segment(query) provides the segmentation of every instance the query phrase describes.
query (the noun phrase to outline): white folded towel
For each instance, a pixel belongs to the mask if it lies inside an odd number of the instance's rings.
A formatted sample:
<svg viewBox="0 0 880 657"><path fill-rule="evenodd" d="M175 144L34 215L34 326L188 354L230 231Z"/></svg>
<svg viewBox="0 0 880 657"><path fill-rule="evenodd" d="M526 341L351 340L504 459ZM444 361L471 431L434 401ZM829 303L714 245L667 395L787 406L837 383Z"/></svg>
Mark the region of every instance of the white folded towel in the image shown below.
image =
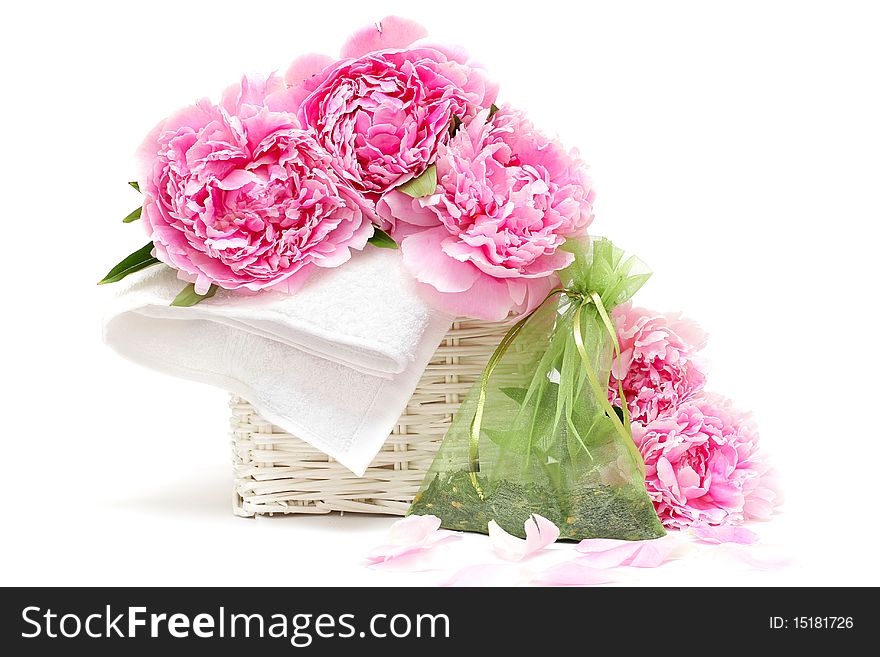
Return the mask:
<svg viewBox="0 0 880 657"><path fill-rule="evenodd" d="M131 275L122 282L104 323L104 341L126 358L160 371L227 389L250 401L266 419L331 456L360 476L376 455L407 404L429 360L448 329L452 318L431 308L419 296L396 251L368 248L341 267L317 271L300 291L290 296L270 292L248 297L219 289L214 297L189 308L168 305L184 285L170 268L159 266Z"/></svg>

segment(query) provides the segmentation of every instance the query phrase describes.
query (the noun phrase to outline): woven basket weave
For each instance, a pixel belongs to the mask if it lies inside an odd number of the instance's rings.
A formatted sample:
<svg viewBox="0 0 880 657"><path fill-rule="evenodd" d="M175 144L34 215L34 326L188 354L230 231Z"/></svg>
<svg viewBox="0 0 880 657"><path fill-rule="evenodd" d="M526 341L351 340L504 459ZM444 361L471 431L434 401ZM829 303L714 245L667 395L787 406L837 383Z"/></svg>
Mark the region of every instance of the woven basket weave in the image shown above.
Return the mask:
<svg viewBox="0 0 880 657"><path fill-rule="evenodd" d="M232 417L231 422L234 471L234 512L248 518L258 514L322 514L334 511L402 515L406 512L430 465L455 411L473 383L477 380L490 356L510 326L510 322L486 322L462 319L454 322L426 369L411 399L389 438L364 475L360 478L321 452L263 419L246 400L233 396L231 400Z"/></svg>

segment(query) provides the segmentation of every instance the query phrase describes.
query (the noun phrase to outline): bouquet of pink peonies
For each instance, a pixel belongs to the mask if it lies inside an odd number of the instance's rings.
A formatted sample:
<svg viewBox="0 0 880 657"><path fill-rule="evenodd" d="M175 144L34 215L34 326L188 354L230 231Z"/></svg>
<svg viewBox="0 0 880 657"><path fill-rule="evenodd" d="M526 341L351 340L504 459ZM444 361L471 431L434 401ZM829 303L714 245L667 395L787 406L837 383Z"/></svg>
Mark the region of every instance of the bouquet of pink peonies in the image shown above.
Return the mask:
<svg viewBox="0 0 880 657"><path fill-rule="evenodd" d="M440 516L446 527L482 531L493 518L514 533L533 512L555 520L569 539L603 536L645 538L663 535L663 527L736 522L768 514L774 501L751 429L727 405L701 393L705 376L695 352L702 342L696 329L679 321L636 317L627 302L648 276L606 240L590 240L593 192L587 168L578 155L536 129L522 111L498 101L498 88L463 50L429 42L421 25L392 16L351 36L337 58L313 54L297 58L283 76L245 77L222 93L219 103L204 99L158 123L138 150L139 177L131 185L143 194L143 205L123 220L142 223L150 240L108 272L100 283L113 283L150 266L171 267L183 285L172 306L191 306L212 297L219 288L250 297L269 291L295 295L324 270L340 267L367 248L400 249L400 261L422 296L439 312L489 321L519 317L457 415L412 510Z"/></svg>
<svg viewBox="0 0 880 657"><path fill-rule="evenodd" d="M736 410L729 400L705 391L706 367L699 353L706 343L706 335L696 324L677 315L663 315L626 304L615 310L614 319L622 352L612 368L608 392L611 403L620 404L620 390L625 396L632 421L633 437L646 464L646 484L656 510L665 527L678 529L699 525L731 525L750 519L767 519L780 500L774 473L766 457L759 449L757 430L748 415Z"/></svg>
<svg viewBox="0 0 880 657"><path fill-rule="evenodd" d="M511 312L529 312L558 282L557 272L570 264L571 256L559 248L569 237L582 235L592 219L592 191L583 162L536 130L520 111L495 105L498 89L462 50L427 43L421 26L392 16L355 34L343 47L340 60L312 54L297 59L283 77L245 78L224 92L218 105L205 99L159 123L138 150L140 173L133 185L144 193L144 204L123 221L142 220L151 241L114 267L101 282L114 282L137 270L162 263L175 269L187 286L174 304L193 304L211 295L217 287L247 293L270 290L294 293L322 268L338 267L367 246L400 247L406 267L442 311L483 319L503 319Z"/></svg>

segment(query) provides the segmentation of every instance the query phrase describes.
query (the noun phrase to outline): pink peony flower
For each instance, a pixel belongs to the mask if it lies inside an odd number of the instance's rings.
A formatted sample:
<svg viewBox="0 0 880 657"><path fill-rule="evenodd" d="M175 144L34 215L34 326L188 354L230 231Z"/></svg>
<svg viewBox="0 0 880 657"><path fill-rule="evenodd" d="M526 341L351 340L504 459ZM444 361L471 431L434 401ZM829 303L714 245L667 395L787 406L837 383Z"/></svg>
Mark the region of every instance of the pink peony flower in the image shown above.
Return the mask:
<svg viewBox="0 0 880 657"><path fill-rule="evenodd" d="M435 159L438 146L447 140L453 115L463 119L473 117L481 108L491 106L497 94L497 88L488 82L481 70L467 65L465 53L437 46L412 44L426 33L420 25L390 16L378 25L359 31L343 46L343 60L333 63L326 57L311 55L295 60L286 76L290 91L274 101L282 108L297 112L301 123L313 129L319 143L333 155L335 168L355 187L373 198L420 175Z"/></svg>
<svg viewBox="0 0 880 657"><path fill-rule="evenodd" d="M458 131L450 142L439 147L436 165L438 185L435 193L415 200L396 190L386 195L376 207L379 214L400 241L404 263L436 304L446 312L489 320L503 320L511 311L526 312L534 308L558 282L556 271L568 266L573 256L560 249L568 236L582 235L592 219L592 192L585 168L577 156L535 130L520 112L505 107L492 116L485 110Z"/></svg>
<svg viewBox="0 0 880 657"><path fill-rule="evenodd" d="M617 308L613 313L621 350L621 360L613 364L609 386L609 399L614 404L619 404L618 381L621 377L629 411L633 421L645 424L666 413L702 390L706 379L704 364L697 354L705 345L707 335L693 322L682 318L677 314L662 315L626 304Z"/></svg>
<svg viewBox="0 0 880 657"><path fill-rule="evenodd" d="M204 294L212 283L227 289L296 291L314 267L336 267L349 259L352 249L362 249L373 232L369 204L331 171L329 155L301 125L293 114L268 110L264 103L268 94L281 92L284 83L275 75L266 80L244 79L226 91L218 107L205 99L160 123L146 139L139 152L141 164L140 187L145 195L142 217L155 245L156 257L179 271L179 277L195 284L196 291Z"/></svg>
<svg viewBox="0 0 880 657"><path fill-rule="evenodd" d="M777 498L771 471L758 449L758 435L748 416L733 409L727 400L714 396L698 396L644 426L632 424L633 437L645 461L647 489L663 525L673 528L682 528L697 524L719 525L736 524L750 518L766 518L771 514Z"/></svg>

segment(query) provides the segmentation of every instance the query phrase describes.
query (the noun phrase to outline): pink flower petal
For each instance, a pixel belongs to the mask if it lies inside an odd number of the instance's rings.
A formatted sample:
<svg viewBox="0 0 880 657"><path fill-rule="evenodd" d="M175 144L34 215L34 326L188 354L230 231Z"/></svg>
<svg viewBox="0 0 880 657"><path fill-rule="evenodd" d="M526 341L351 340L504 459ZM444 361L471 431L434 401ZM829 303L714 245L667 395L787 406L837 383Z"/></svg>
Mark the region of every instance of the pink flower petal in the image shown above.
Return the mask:
<svg viewBox="0 0 880 657"><path fill-rule="evenodd" d="M555 543L559 536L560 532L557 526L551 521L538 514L532 514L524 524L524 528L526 535L525 543L527 548L524 556L529 556L549 545Z"/></svg>
<svg viewBox="0 0 880 657"><path fill-rule="evenodd" d="M273 72L268 78L243 76L240 81L226 88L221 97L220 106L231 115L237 115L247 105L258 107L262 106L267 96L283 90L285 85L282 79Z"/></svg>
<svg viewBox="0 0 880 657"><path fill-rule="evenodd" d="M257 176L252 172L239 169L235 169L228 174L221 180L217 182L218 188L222 190L235 190L257 180Z"/></svg>
<svg viewBox="0 0 880 657"><path fill-rule="evenodd" d="M388 16L375 24L361 29L356 32L346 41L341 50L341 58L356 58L375 51L386 49L400 49L405 48L417 40L427 36L427 31L419 24L406 19L394 16Z"/></svg>
<svg viewBox="0 0 880 657"><path fill-rule="evenodd" d="M747 518L766 519L772 515L774 509L773 505L770 501L762 499L758 497L753 497L746 500L743 506L743 510Z"/></svg>
<svg viewBox="0 0 880 657"><path fill-rule="evenodd" d="M673 500L677 502L686 502L686 500L682 500L682 496L678 484L674 468L666 457L660 457L657 461L656 469L658 482L663 485Z"/></svg>
<svg viewBox="0 0 880 657"><path fill-rule="evenodd" d="M440 518L433 515L411 515L395 522L392 526L389 533L389 540L392 544L405 545L419 544L430 538L433 534L439 530L441 522Z"/></svg>
<svg viewBox="0 0 880 657"><path fill-rule="evenodd" d="M432 569L434 557L432 551L438 546L460 539L460 535L446 530L439 530L440 519L432 515L413 515L402 519L394 523L389 533L389 544L376 547L365 557L369 567L390 570L415 572L415 571Z"/></svg>
<svg viewBox="0 0 880 657"><path fill-rule="evenodd" d="M415 199L395 189L388 192L377 202L376 211L383 223L383 229L396 231L392 234L398 241L412 232L411 227L426 227L437 226L439 222L437 215L429 208L424 207L419 198Z"/></svg>
<svg viewBox="0 0 880 657"><path fill-rule="evenodd" d="M632 557L622 565L639 568L654 568L658 567L667 561L672 547L667 543L659 543L655 541L646 541Z"/></svg>
<svg viewBox="0 0 880 657"><path fill-rule="evenodd" d="M627 541L612 539L587 539L580 542L575 548L584 555L576 560L583 565L599 568L611 568L621 566L627 566L645 568L657 567L667 561L673 546L668 542L659 540L645 541Z"/></svg>
<svg viewBox="0 0 880 657"><path fill-rule="evenodd" d="M759 539L758 535L745 527L729 525L725 525L717 526L705 524L699 524L691 527L691 533L702 542L717 544L725 543L752 544L756 543Z"/></svg>
<svg viewBox="0 0 880 657"><path fill-rule="evenodd" d="M406 549L396 556L379 561L369 561L367 565L369 569L391 572L421 572L441 569L441 564L438 563L438 550L415 547Z"/></svg>
<svg viewBox="0 0 880 657"><path fill-rule="evenodd" d="M637 554L640 548L637 544L622 545L603 551L590 553L577 561L582 564L598 568L612 568L626 564L630 560Z"/></svg>
<svg viewBox="0 0 880 657"><path fill-rule="evenodd" d="M471 243L467 243L457 238L449 238L443 242L442 247L445 253L456 260L463 262L471 262L486 274L502 279L514 279L545 278L553 272L564 268L571 264L574 258L573 254L559 250L552 254L543 256L535 260L528 267L513 268L489 262L484 254L479 251L478 246L479 241L475 240ZM487 245L491 244L491 240L485 239Z"/></svg>
<svg viewBox="0 0 880 657"><path fill-rule="evenodd" d="M439 292L435 287L425 284L419 284L419 290L424 298L438 309L452 316L463 316L490 321L502 321L507 318L511 309L511 301L505 283L482 274L467 291L453 294Z"/></svg>
<svg viewBox="0 0 880 657"><path fill-rule="evenodd" d="M539 515L533 513L524 524L526 539L521 539L513 536L504 530L493 520L488 523L488 531L494 550L501 558L512 561L520 561L531 556L538 551L555 542L559 536L559 530L554 523Z"/></svg>
<svg viewBox="0 0 880 657"><path fill-rule="evenodd" d="M393 543L382 545L372 549L367 555L366 559L370 564L374 564L400 558L413 552L420 551L428 551L442 544L460 539L460 536L452 532L438 532L420 542L402 545Z"/></svg>
<svg viewBox="0 0 880 657"><path fill-rule="evenodd" d="M527 548L525 540L513 536L504 530L493 520L488 523L488 534L494 550L501 558L513 561L519 561L524 557Z"/></svg>
<svg viewBox="0 0 880 657"><path fill-rule="evenodd" d="M531 584L538 586L583 586L609 583L616 580L608 571L588 566L576 561L568 561L553 566L541 572L531 580Z"/></svg>
<svg viewBox="0 0 880 657"><path fill-rule="evenodd" d="M629 546L638 545L638 543L633 541L627 541L619 539L611 539L597 538L595 539L585 539L579 542L575 547L576 551L586 554L601 553L623 546Z"/></svg>
<svg viewBox="0 0 880 657"><path fill-rule="evenodd" d="M560 282L558 276L554 274L542 278L534 279L523 279L519 281L507 281L508 288L511 292L511 298L516 306L515 311L518 314L525 314L535 309L539 304L543 302L552 289L560 286ZM516 285L521 285L525 288L525 292L521 299L519 294L513 293Z"/></svg>
<svg viewBox="0 0 880 657"><path fill-rule="evenodd" d="M410 235L400 243L404 266L421 282L431 286L440 292L462 292L470 289L482 274L471 263L461 263L447 256L441 249L441 242L449 236L445 228L438 227Z"/></svg>
<svg viewBox="0 0 880 657"><path fill-rule="evenodd" d="M520 583L522 571L519 566L512 564L478 564L463 568L452 575L442 586L483 587L504 587L513 586Z"/></svg>
<svg viewBox="0 0 880 657"><path fill-rule="evenodd" d="M708 340L708 334L694 321L686 318L682 318L680 312L675 313L670 313L665 315L670 327L684 343L689 343L695 350L699 350L705 347Z"/></svg>
<svg viewBox="0 0 880 657"><path fill-rule="evenodd" d="M451 60L463 64L467 64L473 67L485 68L478 63L471 60L467 50L462 46L451 44L440 43L428 37L419 39L408 45L410 48L427 49L435 50L441 53ZM493 103L498 92L492 98L492 100L485 101L489 104Z"/></svg>
<svg viewBox="0 0 880 657"><path fill-rule="evenodd" d="M296 86L318 74L325 68L334 62L333 58L325 55L314 53L310 53L297 57L291 64L284 75L284 79L287 84L291 86Z"/></svg>

